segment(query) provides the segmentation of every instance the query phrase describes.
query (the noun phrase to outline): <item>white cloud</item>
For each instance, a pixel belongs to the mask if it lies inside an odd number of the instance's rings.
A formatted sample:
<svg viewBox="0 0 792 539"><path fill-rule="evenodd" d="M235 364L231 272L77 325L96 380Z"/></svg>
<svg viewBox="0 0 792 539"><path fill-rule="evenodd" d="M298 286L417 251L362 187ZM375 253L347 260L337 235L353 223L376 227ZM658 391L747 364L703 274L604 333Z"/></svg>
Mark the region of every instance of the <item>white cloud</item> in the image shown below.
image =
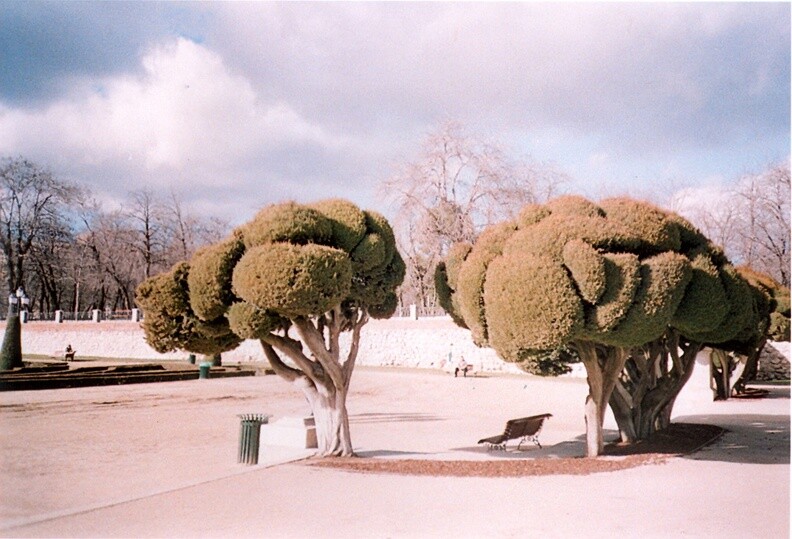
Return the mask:
<svg viewBox="0 0 792 539"><path fill-rule="evenodd" d="M170 181L182 178L187 182L217 181L216 173L233 173L237 163L255 161L261 154L296 145L314 145L336 151L348 144L348 140L334 135L321 126L308 121L283 101L267 102L261 99L249 81L244 77L230 72L220 56L201 45L182 38L154 48L142 59L143 75L83 81L83 92L51 104L43 110L0 110L0 154L56 153L64 160L76 160L85 165L95 165L110 161L123 162L150 175L178 172Z"/></svg>
<svg viewBox="0 0 792 539"><path fill-rule="evenodd" d="M25 155L64 176L119 195L142 184L177 189L194 197L194 207L237 214L273 200L344 196L364 205L375 199L374 187L400 155L405 159L430 127L448 119L460 120L476 132L515 141L514 150L555 162L579 181L572 188L590 195L640 192L655 184L668 193L671 179L691 185L716 172L733 180L748 163L754 168L789 152L789 6L780 4L380 3L234 3L182 4L173 9L152 8L121 16L112 2L103 10L117 17L97 16L95 11L63 9L56 24L44 25L18 57L37 60L11 62L9 80L22 81L0 95L0 155ZM107 32L126 38L113 41L113 49L97 51ZM18 97L38 86L46 87L32 103Z"/></svg>
<svg viewBox="0 0 792 539"><path fill-rule="evenodd" d="M716 215L721 211L727 211L733 205L734 189L715 182L705 186L683 188L675 192L671 198L669 205L671 209L692 222L699 221L702 214L709 214Z"/></svg>
<svg viewBox="0 0 792 539"><path fill-rule="evenodd" d="M783 109L763 86L751 96L744 78L762 68L775 80L787 74L789 26L783 19L784 10L746 6L659 4L455 4L301 4L230 4L219 5L216 45L231 62L274 95L292 95L294 107L326 122L349 130L371 125L378 116L416 122L423 127L449 115L467 122L499 123L509 129L562 128L569 137L599 135L604 142L637 152L672 152L691 145L704 147L769 120L767 112ZM755 38L758 32L765 38L760 44Z"/></svg>

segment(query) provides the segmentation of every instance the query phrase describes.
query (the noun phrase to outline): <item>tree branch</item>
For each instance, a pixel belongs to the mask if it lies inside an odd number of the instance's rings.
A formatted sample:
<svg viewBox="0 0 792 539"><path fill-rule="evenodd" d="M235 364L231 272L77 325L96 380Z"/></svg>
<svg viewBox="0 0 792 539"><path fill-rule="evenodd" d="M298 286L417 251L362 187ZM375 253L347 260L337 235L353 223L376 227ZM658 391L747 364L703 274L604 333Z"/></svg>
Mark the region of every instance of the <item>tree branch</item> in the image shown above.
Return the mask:
<svg viewBox="0 0 792 539"><path fill-rule="evenodd" d="M340 388L344 387L344 378L337 358L334 358L331 354L325 347L324 337L312 323L306 318L301 317L295 319L294 323L303 341L308 347L329 376L336 388Z"/></svg>
<svg viewBox="0 0 792 539"><path fill-rule="evenodd" d="M349 385L356 361L359 349L360 334L363 326L368 322L369 318L367 310L361 309L357 319L353 325L350 349L346 360L342 366L343 375L347 386Z"/></svg>
<svg viewBox="0 0 792 539"><path fill-rule="evenodd" d="M264 340L260 340L264 353L275 373L290 382L294 381L300 377L304 377L305 375L302 371L290 367L283 362L271 344L269 344Z"/></svg>
<svg viewBox="0 0 792 539"><path fill-rule="evenodd" d="M326 384L326 379L324 370L321 365L316 362L311 360L303 354L298 345L291 339L273 334L269 334L262 340L268 344L277 348L289 357L306 376L316 385L322 385Z"/></svg>

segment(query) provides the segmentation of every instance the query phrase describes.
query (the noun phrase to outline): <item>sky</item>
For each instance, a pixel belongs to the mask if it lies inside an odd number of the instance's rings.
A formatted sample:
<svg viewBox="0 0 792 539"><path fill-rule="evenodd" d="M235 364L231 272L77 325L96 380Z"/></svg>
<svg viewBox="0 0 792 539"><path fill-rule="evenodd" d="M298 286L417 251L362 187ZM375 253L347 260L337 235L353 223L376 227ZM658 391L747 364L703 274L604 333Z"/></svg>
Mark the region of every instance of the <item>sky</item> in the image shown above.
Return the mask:
<svg viewBox="0 0 792 539"><path fill-rule="evenodd" d="M23 156L52 171L57 177L90 187L99 200L111 204L140 189L177 194L188 209L239 224L266 204L287 200L306 201L343 196L367 209L390 213L377 187L401 163L415 159L423 138L444 121L459 121L470 131L505 146L513 156L552 163L572 178L565 191L596 198L623 194L643 198L690 188L713 193L790 156L790 3L431 3L49 2L0 0L0 157Z"/></svg>

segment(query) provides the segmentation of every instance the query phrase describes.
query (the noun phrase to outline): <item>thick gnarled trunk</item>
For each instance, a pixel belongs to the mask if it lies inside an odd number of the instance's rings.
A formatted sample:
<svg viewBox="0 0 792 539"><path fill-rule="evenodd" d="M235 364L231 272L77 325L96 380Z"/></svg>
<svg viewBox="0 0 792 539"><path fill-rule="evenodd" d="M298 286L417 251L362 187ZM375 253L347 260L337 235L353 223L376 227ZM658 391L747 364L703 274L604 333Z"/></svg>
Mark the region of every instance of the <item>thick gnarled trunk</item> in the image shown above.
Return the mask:
<svg viewBox="0 0 792 539"><path fill-rule="evenodd" d="M604 451L603 422L606 409L620 372L624 365L627 355L623 349L611 347L598 346L590 342L575 342L575 346L587 372L587 379L589 390L585 405L586 439L586 457L596 457Z"/></svg>
<svg viewBox="0 0 792 539"><path fill-rule="evenodd" d="M359 346L360 331L369 318L365 311L357 312L354 319L344 317L342 310L338 308L315 320L302 318L293 321L301 340L293 339L286 334L282 335L271 334L260 341L266 356L276 374L297 386L304 394L309 404L315 423L318 447L317 456L354 456L351 439L346 401ZM351 347L343 362L340 357L339 334L344 329L352 330ZM295 366L288 365L281 359L281 353Z"/></svg>
<svg viewBox="0 0 792 539"><path fill-rule="evenodd" d="M332 395L324 395L316 390L311 396L306 395L312 410L315 422L317 435L318 455L323 456L350 456L354 454L350 435L348 415L346 407L346 391L339 391Z"/></svg>
<svg viewBox="0 0 792 539"><path fill-rule="evenodd" d="M745 394L748 382L755 380L758 372L759 359L767 343L768 339L765 337L758 341L754 347L748 351L748 355L741 358L744 366L737 380L734 384L732 390L737 394Z"/></svg>
<svg viewBox="0 0 792 539"><path fill-rule="evenodd" d="M645 439L654 433L669 426L674 404L679 393L691 376L695 363L695 359L702 346L699 342L682 343L677 333L673 330L669 330L664 337L643 347L632 350L618 379L615 389L610 398L610 405L620 431L621 441L630 443Z"/></svg>

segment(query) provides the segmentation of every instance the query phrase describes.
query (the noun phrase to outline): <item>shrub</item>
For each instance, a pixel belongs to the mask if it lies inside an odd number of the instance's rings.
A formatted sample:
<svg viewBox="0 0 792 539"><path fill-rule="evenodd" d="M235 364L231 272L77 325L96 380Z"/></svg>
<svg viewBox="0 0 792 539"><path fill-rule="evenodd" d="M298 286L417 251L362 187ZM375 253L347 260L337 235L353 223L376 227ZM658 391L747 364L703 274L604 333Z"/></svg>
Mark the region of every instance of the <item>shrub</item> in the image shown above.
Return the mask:
<svg viewBox="0 0 792 539"><path fill-rule="evenodd" d="M665 331L684 296L685 289L691 278L692 271L690 263L687 258L677 253L666 252L645 260L640 266L640 283L631 306L625 317L616 327L600 336L600 341L606 344L623 347L641 346L660 337Z"/></svg>
<svg viewBox="0 0 792 539"><path fill-rule="evenodd" d="M591 304L596 304L606 290L607 282L604 257L595 249L582 240L574 239L565 244L562 253L564 264L570 272L583 300Z"/></svg>
<svg viewBox="0 0 792 539"><path fill-rule="evenodd" d="M252 221L240 228L247 249L270 243L283 242L302 245L310 243L328 244L333 237L333 225L327 217L315 209L291 202L267 206L259 211Z"/></svg>
<svg viewBox="0 0 792 539"><path fill-rule="evenodd" d="M601 201L600 205L606 213L608 221L622 226L624 230L629 231L631 238L623 246L631 250L636 248L634 242L637 242L637 249L643 253L652 254L667 251L679 252L681 248L681 242L679 228L673 220L669 219L667 213L648 203L625 198L614 198Z"/></svg>
<svg viewBox="0 0 792 539"><path fill-rule="evenodd" d="M248 303L260 309L271 311L288 318L319 315L331 309L348 295L351 283L352 270L349 258L343 251L329 247L312 244L304 245L295 245L287 243L273 243L248 249L235 266L232 281L235 294Z"/></svg>
<svg viewBox="0 0 792 539"><path fill-rule="evenodd" d="M457 286L459 292L456 297L460 315L471 332L474 342L480 346L486 345L488 341L488 336L483 297L486 273L490 262L502 253L503 246L516 230L515 223L507 222L497 225L493 225L484 230L476 242L475 248L471 250L464 259L458 271Z"/></svg>
<svg viewBox="0 0 792 539"><path fill-rule="evenodd" d="M690 252L692 271L692 277L683 299L670 324L686 335L693 335L711 331L717 328L723 320L729 309L729 302L719 276L718 270L706 249L701 247L696 250Z"/></svg>
<svg viewBox="0 0 792 539"><path fill-rule="evenodd" d="M203 320L213 320L223 315L230 304L235 298L232 291L231 282L234 267L244 253L244 244L241 238L233 235L229 240L213 245L205 247L195 253L191 261L191 266L188 278L189 302L196 315Z"/></svg>
<svg viewBox="0 0 792 539"><path fill-rule="evenodd" d="M225 317L220 317L211 321L203 321L196 316L190 305L188 285L190 268L189 264L183 262L174 266L170 272L154 276L139 285L136 296L137 304L143 309L145 314L142 325L147 343L160 353L164 353L176 350L184 350L201 354L213 355L240 345L241 339L232 333Z"/></svg>
<svg viewBox="0 0 792 539"><path fill-rule="evenodd" d="M262 339L269 333L278 329L288 326L288 321L273 312L261 309L247 302L236 302L229 307L227 311L227 316L231 330L242 339Z"/></svg>
<svg viewBox="0 0 792 539"><path fill-rule="evenodd" d="M583 337L595 341L599 341L599 334L611 331L622 321L633 304L636 292L641 282L640 262L637 256L629 253L612 254L608 253L603 255L606 281L605 291L595 305L585 307L586 319Z"/></svg>
<svg viewBox="0 0 792 539"><path fill-rule="evenodd" d="M340 199L330 199L314 203L309 206L330 219L331 229L330 244L351 254L367 233L366 214L355 205L348 201Z"/></svg>
<svg viewBox="0 0 792 539"><path fill-rule="evenodd" d="M693 332L686 334L687 337L704 343L713 344L728 342L736 338L743 330L751 325L755 318L753 299L748 285L737 273L734 267L729 265L719 269L719 276L728 301L729 309L719 325L714 330L699 332Z"/></svg>
<svg viewBox="0 0 792 539"><path fill-rule="evenodd" d="M583 197L576 195L564 195L556 198L548 202L545 206L549 213L558 216L591 217L594 218L604 217L605 213L599 206Z"/></svg>
<svg viewBox="0 0 792 539"><path fill-rule="evenodd" d="M514 361L525 351L551 351L570 341L583 324L583 310L582 303L567 272L551 258L538 256L528 253L521 253L497 258L490 263L484 288L484 295L490 344L497 350Z"/></svg>
<svg viewBox="0 0 792 539"><path fill-rule="evenodd" d="M458 289L458 281L460 269L471 251L472 245L466 242L457 242L451 246L445 259L445 262L448 285L452 290Z"/></svg>

